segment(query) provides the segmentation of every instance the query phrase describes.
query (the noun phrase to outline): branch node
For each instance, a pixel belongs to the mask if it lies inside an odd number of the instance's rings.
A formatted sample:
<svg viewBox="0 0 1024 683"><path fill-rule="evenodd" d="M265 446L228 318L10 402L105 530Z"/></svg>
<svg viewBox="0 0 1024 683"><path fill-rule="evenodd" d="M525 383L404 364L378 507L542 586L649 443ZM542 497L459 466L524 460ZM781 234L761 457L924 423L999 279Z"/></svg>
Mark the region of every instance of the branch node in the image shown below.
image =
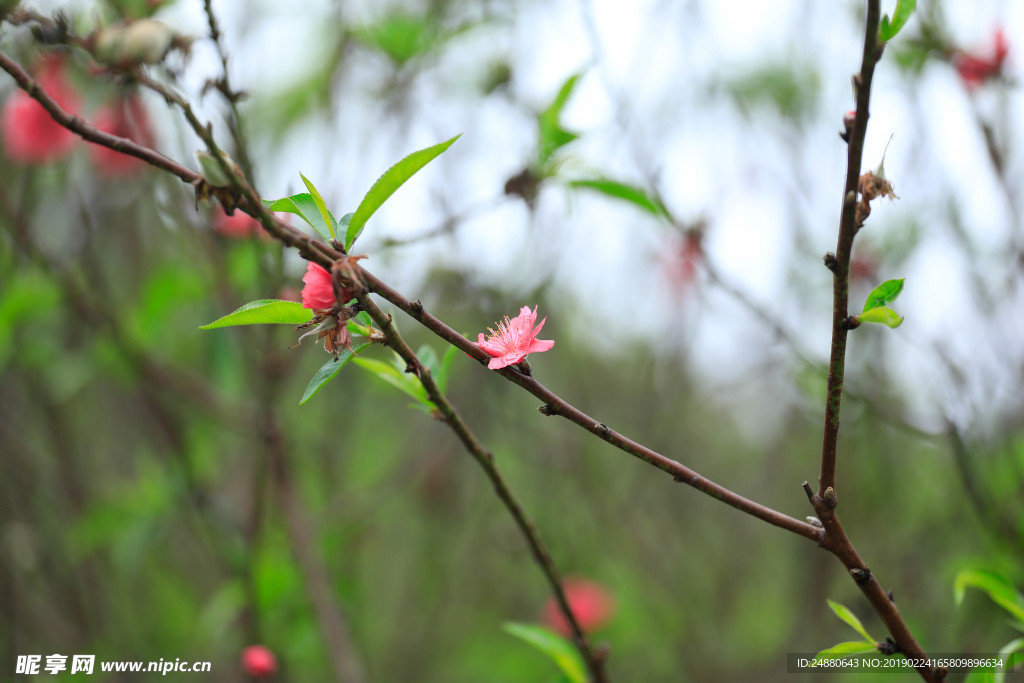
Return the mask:
<svg viewBox="0 0 1024 683"><path fill-rule="evenodd" d="M861 325L860 321L857 316L850 316L843 320L841 324L843 329L848 331L855 329Z"/></svg>
<svg viewBox="0 0 1024 683"><path fill-rule="evenodd" d="M418 316L422 315L424 309L423 305L421 301L417 299L417 300L410 302L410 306L411 312L414 316Z"/></svg>
<svg viewBox="0 0 1024 683"><path fill-rule="evenodd" d="M546 404L538 407L538 411L542 414L546 416L555 416L559 414L557 407L552 404Z"/></svg>
<svg viewBox="0 0 1024 683"><path fill-rule="evenodd" d="M831 252L827 252L824 257L823 260L825 267L832 272L836 274L838 266L838 261L836 255Z"/></svg>
<svg viewBox="0 0 1024 683"><path fill-rule="evenodd" d="M823 525L821 521L818 517L811 515L805 517L806 521L813 526L820 528L823 528Z"/></svg>
<svg viewBox="0 0 1024 683"><path fill-rule="evenodd" d="M886 595L890 602L895 603L893 588L890 587L886 592Z"/></svg>
<svg viewBox="0 0 1024 683"><path fill-rule="evenodd" d="M808 500L813 504L814 500L814 493L807 480L802 483L803 490L807 496Z"/></svg>
<svg viewBox="0 0 1024 683"><path fill-rule="evenodd" d="M835 508L837 504L837 497L835 491L833 487L830 486L825 489L822 499L825 504L830 508Z"/></svg>
<svg viewBox="0 0 1024 683"><path fill-rule="evenodd" d="M850 573L858 586L864 586L871 580L871 573L869 568L865 567L866 568L854 568L850 569Z"/></svg>
<svg viewBox="0 0 1024 683"><path fill-rule="evenodd" d="M876 643L876 648L883 654L891 656L901 651L898 645L891 637L887 636L885 642Z"/></svg>
<svg viewBox="0 0 1024 683"><path fill-rule="evenodd" d="M602 423L595 423L594 429L599 435L603 437L607 437L610 432L608 427Z"/></svg>

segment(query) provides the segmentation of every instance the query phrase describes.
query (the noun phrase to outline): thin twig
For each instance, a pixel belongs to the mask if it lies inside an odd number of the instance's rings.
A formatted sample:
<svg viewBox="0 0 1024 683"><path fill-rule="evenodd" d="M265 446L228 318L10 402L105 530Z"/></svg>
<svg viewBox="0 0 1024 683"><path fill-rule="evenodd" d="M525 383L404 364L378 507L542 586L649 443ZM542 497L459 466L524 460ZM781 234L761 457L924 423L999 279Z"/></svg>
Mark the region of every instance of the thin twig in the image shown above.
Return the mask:
<svg viewBox="0 0 1024 683"><path fill-rule="evenodd" d="M608 679L605 667L606 653L594 650L571 608L565 593L560 573L533 522L503 477L492 454L486 450L442 392L430 373L400 335L390 316L384 313L372 300L364 283L357 283L356 296L361 308L367 312L383 332L387 345L402 357L411 372L418 378L438 411L440 417L452 430L470 455L483 469L499 497L519 528L535 560L545 575L560 611L572 630L574 642L587 667L593 683L607 683Z"/></svg>

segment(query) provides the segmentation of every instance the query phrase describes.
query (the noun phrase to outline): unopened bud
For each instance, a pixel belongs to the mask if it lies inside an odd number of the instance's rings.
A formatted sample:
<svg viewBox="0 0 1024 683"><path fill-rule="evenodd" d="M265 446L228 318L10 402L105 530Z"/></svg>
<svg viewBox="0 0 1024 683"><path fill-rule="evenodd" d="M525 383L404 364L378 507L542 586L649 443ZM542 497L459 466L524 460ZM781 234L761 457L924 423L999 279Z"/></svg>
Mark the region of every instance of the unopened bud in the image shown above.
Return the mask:
<svg viewBox="0 0 1024 683"><path fill-rule="evenodd" d="M212 155L203 151L197 151L195 155L200 165L201 174L206 183L214 187L222 188L232 186L232 180L225 172L222 164ZM223 151L220 154L225 164L238 179L244 179L242 171L235 161Z"/></svg>
<svg viewBox="0 0 1024 683"><path fill-rule="evenodd" d="M163 23L150 19L141 19L128 24L122 23L114 24L99 31L93 39L92 55L102 63L114 66L123 67L158 63L164 58L174 42L175 36L174 31Z"/></svg>

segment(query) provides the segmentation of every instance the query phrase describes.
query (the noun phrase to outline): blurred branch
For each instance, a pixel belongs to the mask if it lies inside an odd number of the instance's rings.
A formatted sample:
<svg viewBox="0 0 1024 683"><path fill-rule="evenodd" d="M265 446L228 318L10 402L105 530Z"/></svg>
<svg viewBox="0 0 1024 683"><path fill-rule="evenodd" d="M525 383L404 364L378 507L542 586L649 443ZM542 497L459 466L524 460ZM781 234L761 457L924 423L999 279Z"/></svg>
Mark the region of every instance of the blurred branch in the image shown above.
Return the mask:
<svg viewBox="0 0 1024 683"><path fill-rule="evenodd" d="M210 31L210 36L221 62L223 76L212 83L222 93L230 109L229 128L235 143L235 149L238 161L246 177L250 179L254 178L252 160L245 137L237 104L244 96L244 92L233 90L230 84L227 52L224 47L218 21L212 7L212 0L204 0L204 10L206 14Z"/></svg>
<svg viewBox="0 0 1024 683"><path fill-rule="evenodd" d="M198 174L166 157L158 152L128 139L106 133L90 125L76 115L65 111L31 76L7 55L0 51L0 68L10 74L20 88L38 102L50 115L57 122L86 140L140 159L189 183L194 182L200 178Z"/></svg>
<svg viewBox="0 0 1024 683"><path fill-rule="evenodd" d="M400 335L390 316L382 311L369 296L369 291L363 282L356 282L356 296L361 308L366 311L377 324L385 336L386 342L407 364L406 371L414 374L420 381L438 412L438 417L448 425L474 460L482 467L500 499L518 526L535 560L544 573L559 608L571 628L575 644L589 671L593 683L605 683L609 680L605 668L606 652L593 650L570 605L565 594L560 573L534 524L505 480L496 463L493 454L486 450L442 392L430 373ZM340 261L331 273L336 279L344 275L346 261Z"/></svg>
<svg viewBox="0 0 1024 683"><path fill-rule="evenodd" d="M310 522L301 504L301 497L297 495L289 466L286 446L275 417L268 411L263 431L264 445L270 457L269 465L278 498L284 515L289 542L303 578L303 582L327 650L338 683L364 683L367 679L364 666L356 651L346 619L337 603L331 581L316 550Z"/></svg>

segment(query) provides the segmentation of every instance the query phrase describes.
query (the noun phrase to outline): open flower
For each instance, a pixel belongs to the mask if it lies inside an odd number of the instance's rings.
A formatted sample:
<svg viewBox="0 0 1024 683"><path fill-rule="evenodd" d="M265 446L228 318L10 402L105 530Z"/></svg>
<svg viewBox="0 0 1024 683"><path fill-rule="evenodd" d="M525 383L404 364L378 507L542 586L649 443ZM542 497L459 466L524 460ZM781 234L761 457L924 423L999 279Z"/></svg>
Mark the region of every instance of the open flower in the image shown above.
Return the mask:
<svg viewBox="0 0 1024 683"><path fill-rule="evenodd" d="M524 306L517 317L512 319L506 318L497 325L497 330L489 329L490 336L486 339L481 332L478 337L478 344L482 350L493 357L488 365L488 369L498 369L521 362L529 353L546 351L554 347L554 341L536 339L546 321L546 317L534 328L537 307L531 312L528 306Z"/></svg>
<svg viewBox="0 0 1024 683"><path fill-rule="evenodd" d="M327 270L318 264L309 261L307 271L303 278L304 286L301 294L303 307L315 310L328 310L334 306L335 298L331 275Z"/></svg>
<svg viewBox="0 0 1024 683"><path fill-rule="evenodd" d="M615 609L614 599L604 587L592 581L579 578L570 578L565 580L563 586L568 604L576 620L586 633L599 629L613 616ZM562 635L567 637L572 635L570 626L553 598L549 597L543 611L542 622L551 629Z"/></svg>

